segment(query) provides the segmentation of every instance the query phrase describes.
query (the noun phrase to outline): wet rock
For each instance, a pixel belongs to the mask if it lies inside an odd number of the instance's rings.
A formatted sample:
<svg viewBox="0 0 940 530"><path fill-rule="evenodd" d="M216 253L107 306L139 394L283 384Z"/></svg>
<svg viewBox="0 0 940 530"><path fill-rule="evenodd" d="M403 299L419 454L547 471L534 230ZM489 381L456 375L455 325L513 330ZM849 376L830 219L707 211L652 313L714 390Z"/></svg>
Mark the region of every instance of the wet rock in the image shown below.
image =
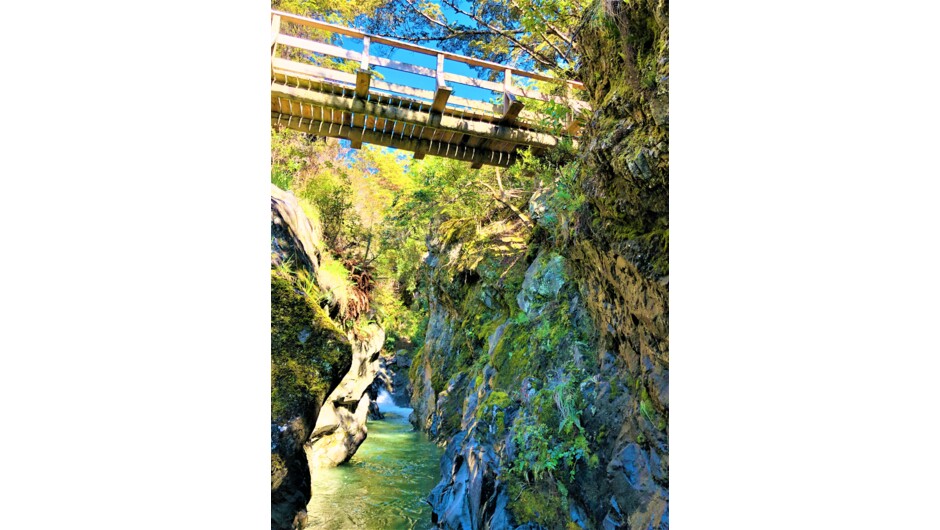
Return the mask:
<svg viewBox="0 0 940 530"><path fill-rule="evenodd" d="M496 473L499 468L499 460L491 447L482 445L460 433L451 442L442 460L442 470L444 478L432 491L428 499L432 507L432 522L442 529L451 530L471 530L481 528L500 528L493 525L493 518L502 525L510 520L505 510L505 502L500 503L496 485Z"/></svg>
<svg viewBox="0 0 940 530"><path fill-rule="evenodd" d="M608 466L608 472L617 473L622 473L628 484L635 489L640 490L644 490L649 489L652 485L651 472L647 455L639 445L635 443L629 443L621 452Z"/></svg>
<svg viewBox="0 0 940 530"><path fill-rule="evenodd" d="M605 530L620 530L624 527L622 522L613 515L608 513L602 522L602 528Z"/></svg>
<svg viewBox="0 0 940 530"><path fill-rule="evenodd" d="M530 217L535 220L540 220L549 208L548 202L550 195L549 188L539 187L533 194L529 201L528 207Z"/></svg>
<svg viewBox="0 0 940 530"><path fill-rule="evenodd" d="M588 514L578 502L571 500L569 508L569 513L571 520L581 528L588 528L592 527Z"/></svg>
<svg viewBox="0 0 940 530"><path fill-rule="evenodd" d="M460 427L460 421L464 395L468 384L466 373L461 372L450 379L445 389L439 393L428 432L431 436L445 438L454 434Z"/></svg>
<svg viewBox="0 0 940 530"><path fill-rule="evenodd" d="M508 501L508 494L504 485L497 482L496 488L497 490L495 500L492 505L492 514L487 521L487 527L494 530L504 528L511 528L510 521L511 517L507 509ZM489 511L488 507L484 507L485 512Z"/></svg>
<svg viewBox="0 0 940 530"><path fill-rule="evenodd" d="M367 419L370 420L379 420L384 419L384 414L380 410L377 402L370 396L370 401L368 414Z"/></svg>

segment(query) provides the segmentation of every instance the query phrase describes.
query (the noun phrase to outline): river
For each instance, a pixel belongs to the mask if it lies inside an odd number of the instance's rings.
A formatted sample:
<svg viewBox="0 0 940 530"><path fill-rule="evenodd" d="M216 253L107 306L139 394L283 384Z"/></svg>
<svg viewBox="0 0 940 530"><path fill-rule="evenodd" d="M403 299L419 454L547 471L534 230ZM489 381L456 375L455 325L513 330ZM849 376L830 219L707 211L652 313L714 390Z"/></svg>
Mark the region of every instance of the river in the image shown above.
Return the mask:
<svg viewBox="0 0 940 530"><path fill-rule="evenodd" d="M385 416L385 420L372 420L368 422L368 437L349 462L338 467L318 470L313 478L313 495L307 507L307 529L327 530L354 529L426 530L432 528L430 507L424 500L440 479L440 458L443 452L422 433L414 431L407 419L412 409L396 406L388 393L382 390L376 402Z"/></svg>

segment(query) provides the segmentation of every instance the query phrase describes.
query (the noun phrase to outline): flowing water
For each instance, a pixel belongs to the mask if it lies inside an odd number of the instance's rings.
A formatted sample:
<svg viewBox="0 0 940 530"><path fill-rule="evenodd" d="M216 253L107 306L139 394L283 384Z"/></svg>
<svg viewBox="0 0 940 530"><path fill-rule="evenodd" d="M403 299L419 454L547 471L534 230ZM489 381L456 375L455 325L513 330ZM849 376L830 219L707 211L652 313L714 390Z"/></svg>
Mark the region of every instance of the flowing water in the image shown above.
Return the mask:
<svg viewBox="0 0 940 530"><path fill-rule="evenodd" d="M426 530L432 528L430 507L424 500L440 479L439 463L442 451L421 432L415 432L407 419L413 409L396 406L388 393L382 390L376 402L385 416L385 420L372 420L368 422L368 437L348 463L335 468L318 470L313 478L313 495L307 507L307 529L329 530L354 529Z"/></svg>

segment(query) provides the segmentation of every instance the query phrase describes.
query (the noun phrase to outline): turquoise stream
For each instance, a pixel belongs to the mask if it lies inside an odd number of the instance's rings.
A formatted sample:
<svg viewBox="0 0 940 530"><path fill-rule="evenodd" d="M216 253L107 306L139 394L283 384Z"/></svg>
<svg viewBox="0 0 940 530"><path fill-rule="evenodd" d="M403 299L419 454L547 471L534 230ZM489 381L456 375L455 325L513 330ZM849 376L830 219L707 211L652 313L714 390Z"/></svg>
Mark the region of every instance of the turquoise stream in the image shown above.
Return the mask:
<svg viewBox="0 0 940 530"><path fill-rule="evenodd" d="M329 530L354 529L426 530L432 528L430 507L424 500L440 479L439 463L442 451L422 433L413 431L407 417L412 410L395 406L388 394L383 391L378 400L380 409L385 415L385 419L368 421L368 437L348 463L335 468L318 470L313 478L313 495L307 507L307 529Z"/></svg>

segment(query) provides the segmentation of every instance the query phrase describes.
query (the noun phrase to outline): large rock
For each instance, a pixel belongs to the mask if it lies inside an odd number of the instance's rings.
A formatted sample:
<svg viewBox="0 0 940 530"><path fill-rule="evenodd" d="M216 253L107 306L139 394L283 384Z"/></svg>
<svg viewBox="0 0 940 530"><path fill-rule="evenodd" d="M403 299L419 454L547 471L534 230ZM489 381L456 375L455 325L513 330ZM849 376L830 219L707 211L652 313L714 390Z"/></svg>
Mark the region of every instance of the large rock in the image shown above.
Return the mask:
<svg viewBox="0 0 940 530"><path fill-rule="evenodd" d="M321 410L314 428L304 448L310 470L326 467L333 467L347 461L356 451L367 436L367 422L371 400L368 391L374 380L379 367L379 357L385 338L384 330L380 326L373 325L368 328L364 338L350 337L353 347L353 359L352 366L337 388L328 397ZM314 484L317 479L314 472Z"/></svg>
<svg viewBox="0 0 940 530"><path fill-rule="evenodd" d="M564 258L557 254L540 253L536 259L527 270L521 290L517 296L517 302L520 309L525 312L529 313L557 295L566 280L564 269Z"/></svg>

